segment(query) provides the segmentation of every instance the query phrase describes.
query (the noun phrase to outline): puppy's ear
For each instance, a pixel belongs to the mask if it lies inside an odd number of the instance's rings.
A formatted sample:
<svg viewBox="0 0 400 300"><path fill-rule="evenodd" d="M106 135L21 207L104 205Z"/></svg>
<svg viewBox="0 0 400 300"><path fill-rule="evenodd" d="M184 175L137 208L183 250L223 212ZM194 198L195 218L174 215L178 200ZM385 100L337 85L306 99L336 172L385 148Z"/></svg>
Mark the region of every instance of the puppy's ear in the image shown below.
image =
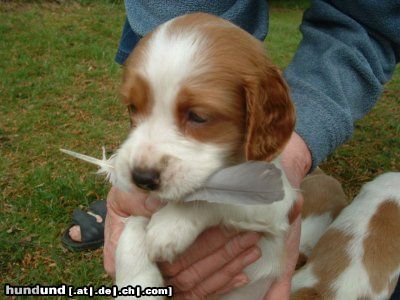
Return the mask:
<svg viewBox="0 0 400 300"><path fill-rule="evenodd" d="M290 99L288 87L281 75L280 71L267 60L264 60L257 75L246 78L245 86L246 96L246 107L247 111L246 120L247 130L245 148L246 160L271 160L279 154L289 139L294 129L295 121L295 113L294 106Z"/></svg>

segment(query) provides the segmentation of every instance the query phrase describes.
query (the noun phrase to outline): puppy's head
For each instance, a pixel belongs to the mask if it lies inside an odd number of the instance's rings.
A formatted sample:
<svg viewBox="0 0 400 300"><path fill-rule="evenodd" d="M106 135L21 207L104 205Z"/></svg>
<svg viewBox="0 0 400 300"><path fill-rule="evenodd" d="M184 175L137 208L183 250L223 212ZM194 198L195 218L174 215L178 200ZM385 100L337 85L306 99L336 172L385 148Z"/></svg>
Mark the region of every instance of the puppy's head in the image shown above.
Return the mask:
<svg viewBox="0 0 400 300"><path fill-rule="evenodd" d="M130 134L119 150L116 159L116 168L119 180L123 181L123 185L130 188L138 187L155 193L160 197L167 200L177 200L186 194L201 186L210 175L220 168L246 160L270 160L277 156L289 138L293 129L295 120L294 110L288 95L288 89L277 68L270 63L266 56L262 43L238 27L226 21L207 14L192 14L176 18L162 25L140 41L125 65L122 89L123 102L128 106L132 127Z"/></svg>

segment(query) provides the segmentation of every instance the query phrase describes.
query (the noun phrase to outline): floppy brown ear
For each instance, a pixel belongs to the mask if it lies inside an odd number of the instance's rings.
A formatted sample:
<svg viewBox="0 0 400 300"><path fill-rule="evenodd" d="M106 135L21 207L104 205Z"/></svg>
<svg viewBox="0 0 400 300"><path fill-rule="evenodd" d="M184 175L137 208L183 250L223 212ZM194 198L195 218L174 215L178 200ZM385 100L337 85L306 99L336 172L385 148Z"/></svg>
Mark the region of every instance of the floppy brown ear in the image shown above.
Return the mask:
<svg viewBox="0 0 400 300"><path fill-rule="evenodd" d="M288 87L277 68L266 61L262 71L258 75L248 79L245 87L246 93L246 98L247 118L246 116L247 128L245 150L246 160L271 160L279 154L289 139L294 128L295 122L295 113L294 106L290 99Z"/></svg>

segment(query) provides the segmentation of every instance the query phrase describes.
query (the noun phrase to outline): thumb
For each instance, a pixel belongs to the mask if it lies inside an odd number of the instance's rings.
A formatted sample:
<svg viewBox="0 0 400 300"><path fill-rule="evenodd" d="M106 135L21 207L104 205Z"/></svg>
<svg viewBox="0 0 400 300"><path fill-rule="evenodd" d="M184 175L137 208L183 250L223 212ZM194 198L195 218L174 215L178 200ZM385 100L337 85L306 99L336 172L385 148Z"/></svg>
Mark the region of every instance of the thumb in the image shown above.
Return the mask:
<svg viewBox="0 0 400 300"><path fill-rule="evenodd" d="M165 202L158 198L150 195L151 196L148 196L144 203L145 208L150 212L153 213L155 212L163 206L165 205Z"/></svg>

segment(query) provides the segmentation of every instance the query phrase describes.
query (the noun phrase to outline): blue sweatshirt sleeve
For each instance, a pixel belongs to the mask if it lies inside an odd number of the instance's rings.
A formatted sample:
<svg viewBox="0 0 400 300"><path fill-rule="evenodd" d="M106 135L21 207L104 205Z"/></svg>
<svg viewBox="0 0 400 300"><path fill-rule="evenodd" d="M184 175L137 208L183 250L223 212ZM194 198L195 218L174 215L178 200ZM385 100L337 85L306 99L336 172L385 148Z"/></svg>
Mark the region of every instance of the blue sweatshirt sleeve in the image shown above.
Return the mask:
<svg viewBox="0 0 400 300"><path fill-rule="evenodd" d="M305 12L300 30L304 36L293 59L285 71L284 75L290 87L292 98L296 106L297 114L296 132L304 139L309 148L312 155L312 170L316 166L352 135L355 121L361 118L373 107L383 90L383 85L390 79L399 60L400 46L400 1L370 0L341 0L323 1L312 1L311 7Z"/></svg>

